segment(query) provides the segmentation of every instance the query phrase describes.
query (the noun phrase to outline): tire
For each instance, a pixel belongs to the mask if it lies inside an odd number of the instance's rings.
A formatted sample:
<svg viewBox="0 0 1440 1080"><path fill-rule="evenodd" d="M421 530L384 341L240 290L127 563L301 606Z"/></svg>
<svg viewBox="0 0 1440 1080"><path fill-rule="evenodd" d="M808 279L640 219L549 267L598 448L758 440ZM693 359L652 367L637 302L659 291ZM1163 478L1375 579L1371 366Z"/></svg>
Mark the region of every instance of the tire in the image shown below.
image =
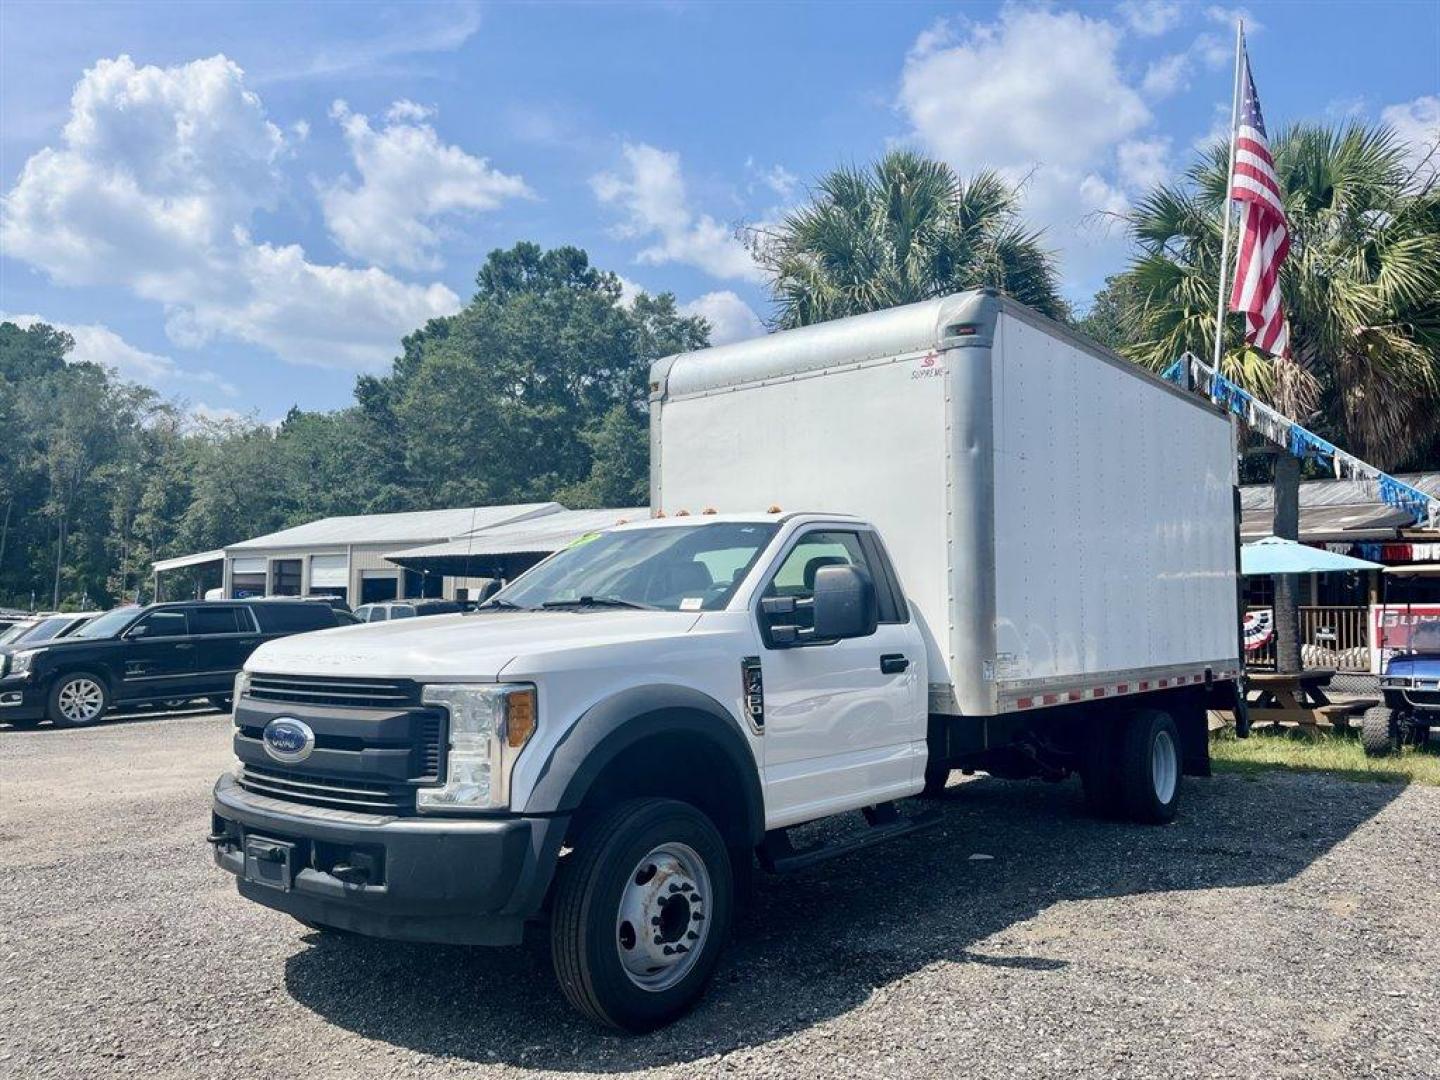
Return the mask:
<svg viewBox="0 0 1440 1080"><path fill-rule="evenodd" d="M1366 756L1388 756L1399 749L1399 730L1393 709L1385 706L1375 706L1366 710L1361 720L1361 741Z"/></svg>
<svg viewBox="0 0 1440 1080"><path fill-rule="evenodd" d="M1178 727L1169 713L1156 709L1144 708L1135 711L1125 718L1121 731L1118 749L1117 772L1120 802L1127 817L1140 823L1161 824L1171 822L1177 814L1182 787L1183 765Z"/></svg>
<svg viewBox="0 0 1440 1080"><path fill-rule="evenodd" d="M209 704L218 711L228 713L233 710L233 701L231 696L225 695L219 695L206 698Z"/></svg>
<svg viewBox="0 0 1440 1080"><path fill-rule="evenodd" d="M952 770L947 766L937 763L927 763L924 774L924 786L921 794L924 799L937 799L943 797Z"/></svg>
<svg viewBox="0 0 1440 1080"><path fill-rule="evenodd" d="M51 688L47 701L47 716L56 727L74 728L93 726L102 720L110 705L110 694L103 678L90 672L81 671L67 673L59 677Z"/></svg>
<svg viewBox="0 0 1440 1080"><path fill-rule="evenodd" d="M689 804L667 799L637 799L614 806L587 827L559 868L551 924L551 959L562 993L577 1010L601 1025L635 1033L651 1030L682 1016L699 999L712 973L729 929L733 907L733 874L724 841L709 819Z"/></svg>
<svg viewBox="0 0 1440 1080"><path fill-rule="evenodd" d="M1109 717L1093 723L1082 750L1079 770L1087 809L1093 815L1108 819L1119 818L1123 813L1117 772L1116 741L1116 723Z"/></svg>

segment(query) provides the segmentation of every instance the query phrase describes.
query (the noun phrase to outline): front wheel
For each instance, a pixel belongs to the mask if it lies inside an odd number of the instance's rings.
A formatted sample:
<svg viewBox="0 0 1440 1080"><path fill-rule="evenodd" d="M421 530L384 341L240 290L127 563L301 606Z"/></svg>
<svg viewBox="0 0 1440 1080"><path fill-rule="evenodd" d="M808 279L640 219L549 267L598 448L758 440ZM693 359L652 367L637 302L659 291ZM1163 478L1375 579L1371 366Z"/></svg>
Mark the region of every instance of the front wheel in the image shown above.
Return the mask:
<svg viewBox="0 0 1440 1080"><path fill-rule="evenodd" d="M91 726L102 719L110 704L110 694L102 678L88 672L76 672L61 676L55 683L50 692L47 705L47 715L55 726L72 728Z"/></svg>
<svg viewBox="0 0 1440 1080"><path fill-rule="evenodd" d="M617 805L590 824L559 868L551 928L551 959L561 988L570 1004L599 1024L634 1032L652 1030L681 1016L698 1000L716 964L730 925L733 902L733 871L724 841L708 817L689 804L667 799L637 799Z"/></svg>
<svg viewBox="0 0 1440 1080"><path fill-rule="evenodd" d="M1401 742L1398 722L1393 709L1385 706L1377 706L1367 709L1363 715L1361 725L1361 741L1366 756L1385 756L1398 751Z"/></svg>

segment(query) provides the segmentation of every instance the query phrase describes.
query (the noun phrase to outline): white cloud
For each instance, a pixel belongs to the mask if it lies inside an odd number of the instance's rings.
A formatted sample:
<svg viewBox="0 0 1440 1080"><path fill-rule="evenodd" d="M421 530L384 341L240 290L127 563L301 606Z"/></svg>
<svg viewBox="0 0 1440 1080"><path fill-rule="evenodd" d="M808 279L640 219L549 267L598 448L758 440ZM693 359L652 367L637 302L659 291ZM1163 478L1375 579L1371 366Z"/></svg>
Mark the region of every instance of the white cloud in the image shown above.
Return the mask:
<svg viewBox="0 0 1440 1080"><path fill-rule="evenodd" d="M360 179L358 183L348 176L320 190L327 225L334 240L347 254L366 261L413 270L437 270L442 263L434 251L442 239L436 221L449 214L494 210L507 200L534 196L522 178L494 170L485 159L474 157L456 146L442 143L433 126L426 122L434 111L403 99L388 108L385 127L375 130L366 115L352 112L344 101L335 101L330 114L340 125Z"/></svg>
<svg viewBox="0 0 1440 1080"><path fill-rule="evenodd" d="M1161 137L1145 140L1129 140L1120 144L1117 150L1117 164L1118 176L1123 188L1132 193L1144 192L1168 180L1171 172L1168 160L1170 142L1168 138Z"/></svg>
<svg viewBox="0 0 1440 1080"><path fill-rule="evenodd" d="M1129 28L1139 35L1150 37L1163 35L1176 27L1183 19L1185 14L1181 4L1172 0L1125 0L1117 6L1119 12Z"/></svg>
<svg viewBox="0 0 1440 1080"><path fill-rule="evenodd" d="M0 315L23 329L42 322L70 335L75 345L67 355L67 360L74 363L91 363L114 370L124 379L143 383L159 389L175 389L174 384L185 382L207 385L231 397L238 395L238 389L213 371L183 369L169 356L149 352L126 341L112 329L101 324L74 324L55 321L35 314Z"/></svg>
<svg viewBox="0 0 1440 1080"><path fill-rule="evenodd" d="M726 290L707 293L679 307L683 315L702 316L711 327L710 340L711 345L720 345L757 336L766 332L763 322L750 306L733 291Z"/></svg>
<svg viewBox="0 0 1440 1080"><path fill-rule="evenodd" d="M910 50L902 73L900 103L912 126L915 139L966 175L985 166L996 168L1013 181L1025 181L1025 212L1031 223L1046 227L1046 242L1059 248L1068 287L1082 295L1097 287L1104 271L1124 256L1124 237L1102 218L1126 207L1116 152L1151 123L1151 115L1140 95L1124 78L1117 53L1124 33L1115 24L1071 11L1006 6L993 24L966 23L960 35L953 30L928 29Z"/></svg>
<svg viewBox="0 0 1440 1080"><path fill-rule="evenodd" d="M199 423L232 423L245 420L246 416L236 409L225 407L214 407L202 402L194 405L190 410L192 418Z"/></svg>
<svg viewBox="0 0 1440 1080"><path fill-rule="evenodd" d="M785 200L790 200L799 186L800 178L788 170L783 165L777 164L768 169L761 168L752 157L746 159L745 168L751 179L746 191L753 193L757 187L767 188L775 195Z"/></svg>
<svg viewBox="0 0 1440 1080"><path fill-rule="evenodd" d="M1408 147L1407 157L1412 169L1419 169L1425 175L1432 175L1440 170L1440 95L1420 96L1409 102L1388 106L1381 111L1381 121L1390 126Z"/></svg>
<svg viewBox="0 0 1440 1080"><path fill-rule="evenodd" d="M259 82L266 83L344 75L351 77L393 70L395 59L405 56L453 51L462 47L481 27L481 12L477 3L463 2L404 6L382 18L389 23L386 29L367 38L329 39L320 50L300 60L284 57L262 69ZM277 51L283 51L285 43L277 43Z"/></svg>
<svg viewBox="0 0 1440 1080"><path fill-rule="evenodd" d="M60 284L120 286L165 308L167 332L180 345L195 345L217 334L269 348L289 362L376 369L394 355L400 337L433 317L457 311L460 299L445 286L407 284L377 269L313 264L298 246L255 243L247 230L256 211L275 205L284 187L280 166L288 144L237 66L222 55L169 68L138 67L124 56L96 63L77 84L61 144L32 155L0 206L0 239L8 254L44 271Z"/></svg>
<svg viewBox="0 0 1440 1080"><path fill-rule="evenodd" d="M1141 87L1146 96L1153 99L1171 96L1181 90L1188 88L1191 59L1187 53L1176 53L1159 58L1148 65L1143 79Z"/></svg>
<svg viewBox="0 0 1440 1080"><path fill-rule="evenodd" d="M656 265L679 263L695 266L715 277L760 281L761 272L732 231L707 214L695 212L690 205L678 155L646 144L626 144L622 147L627 169L624 175L604 172L591 178L592 189L601 203L624 210L626 221L615 231L622 237L650 242L637 256L638 262Z"/></svg>

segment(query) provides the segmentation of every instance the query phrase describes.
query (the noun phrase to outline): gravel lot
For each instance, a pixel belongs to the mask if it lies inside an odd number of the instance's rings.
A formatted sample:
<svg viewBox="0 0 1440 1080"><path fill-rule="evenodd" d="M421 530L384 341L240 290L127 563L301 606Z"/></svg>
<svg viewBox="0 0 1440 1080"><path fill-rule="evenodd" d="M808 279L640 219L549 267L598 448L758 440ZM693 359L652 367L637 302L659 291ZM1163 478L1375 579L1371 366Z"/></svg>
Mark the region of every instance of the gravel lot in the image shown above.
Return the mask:
<svg viewBox="0 0 1440 1080"><path fill-rule="evenodd" d="M214 713L129 720L83 731L0 731L0 1076L331 1077L642 1073L655 1076L958 1077L1440 1077L1440 790L1281 773L1191 782L1179 824L1154 830L1085 819L1076 786L972 780L950 791L941 828L786 879L762 879L709 996L694 1015L653 1037L601 1035L567 1011L536 950L485 951L323 938L238 898L204 846L210 782L229 762L227 719Z"/></svg>

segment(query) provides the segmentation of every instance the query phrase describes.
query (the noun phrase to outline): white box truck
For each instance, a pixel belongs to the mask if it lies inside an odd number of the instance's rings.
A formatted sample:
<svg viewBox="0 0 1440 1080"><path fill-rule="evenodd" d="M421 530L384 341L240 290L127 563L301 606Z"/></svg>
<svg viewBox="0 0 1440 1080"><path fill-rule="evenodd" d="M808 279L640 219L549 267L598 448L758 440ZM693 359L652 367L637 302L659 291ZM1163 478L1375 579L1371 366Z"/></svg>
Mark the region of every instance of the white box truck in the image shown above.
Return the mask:
<svg viewBox="0 0 1440 1080"><path fill-rule="evenodd" d="M236 767L215 785L210 843L243 895L317 928L423 941L516 944L529 924L548 932L555 973L568 1000L599 1023L636 1031L667 1022L698 1000L754 864L779 874L925 827L937 812L901 813L897 799L941 795L953 769L1059 780L1076 773L1095 811L1153 823L1175 816L1185 775L1208 771L1206 708L1236 704L1240 669L1235 451L1230 422L1206 402L1161 382L1057 324L988 292L974 292L666 359L651 371L652 518L583 538L513 582L477 613L347 628L266 644L253 654L234 689ZM846 811L863 813L869 828L797 850L792 827Z"/></svg>

